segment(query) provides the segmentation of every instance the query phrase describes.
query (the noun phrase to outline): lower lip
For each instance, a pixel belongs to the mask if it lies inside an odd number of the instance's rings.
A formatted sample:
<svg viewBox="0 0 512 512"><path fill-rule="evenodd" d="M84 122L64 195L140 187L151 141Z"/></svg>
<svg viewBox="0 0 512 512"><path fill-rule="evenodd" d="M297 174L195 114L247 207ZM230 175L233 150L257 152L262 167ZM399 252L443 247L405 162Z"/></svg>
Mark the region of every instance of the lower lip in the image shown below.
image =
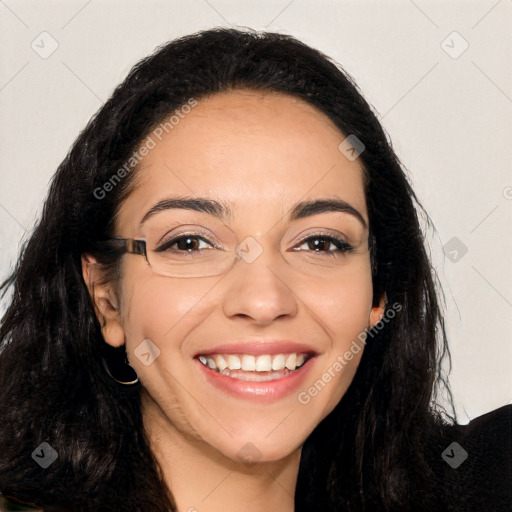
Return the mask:
<svg viewBox="0 0 512 512"><path fill-rule="evenodd" d="M267 402L280 399L299 387L306 377L314 363L315 357L311 357L298 369L281 378L275 380L262 382L245 381L226 376L202 364L199 360L195 360L209 382L217 388L234 396L258 401Z"/></svg>

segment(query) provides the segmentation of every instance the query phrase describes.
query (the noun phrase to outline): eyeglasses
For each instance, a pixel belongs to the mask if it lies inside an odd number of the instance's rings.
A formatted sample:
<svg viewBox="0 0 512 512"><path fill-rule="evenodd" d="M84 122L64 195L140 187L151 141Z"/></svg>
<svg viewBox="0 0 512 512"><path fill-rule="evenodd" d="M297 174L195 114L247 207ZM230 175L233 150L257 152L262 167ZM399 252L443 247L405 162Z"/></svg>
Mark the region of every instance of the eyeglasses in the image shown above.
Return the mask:
<svg viewBox="0 0 512 512"><path fill-rule="evenodd" d="M228 271L239 261L243 259L248 265L257 260L264 251L263 246L255 239L261 236L249 236L240 242L234 232L224 224L211 229L196 225L181 225L178 229L162 235L162 229L149 229L146 238L135 239L116 237L103 242L111 248L118 250L122 254L129 253L143 256L152 271L159 275L178 278L194 278L218 276ZM281 253L282 259L293 268L304 274L323 277L331 277L347 268L357 255L368 252L367 239L360 240L355 246L343 239L341 233L325 228L311 228L307 233L294 243L292 247Z"/></svg>

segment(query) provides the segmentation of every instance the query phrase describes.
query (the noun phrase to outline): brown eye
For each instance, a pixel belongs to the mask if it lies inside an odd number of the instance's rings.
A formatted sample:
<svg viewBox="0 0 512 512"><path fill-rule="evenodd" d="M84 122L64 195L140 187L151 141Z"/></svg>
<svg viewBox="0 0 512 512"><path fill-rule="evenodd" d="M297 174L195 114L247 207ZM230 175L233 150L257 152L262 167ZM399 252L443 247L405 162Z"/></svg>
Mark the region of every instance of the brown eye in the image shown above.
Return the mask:
<svg viewBox="0 0 512 512"><path fill-rule="evenodd" d="M330 241L324 238L317 238L315 239L311 239L307 242L310 249L313 250L329 250L331 243Z"/></svg>
<svg viewBox="0 0 512 512"><path fill-rule="evenodd" d="M208 248L206 247L200 247L202 241L212 247L214 246L208 240L202 237L195 235L180 235L182 236L175 237L165 242L156 249L156 252L162 252L166 251L170 249L174 251L181 252L185 251L188 252L193 252ZM174 250L173 246L177 246Z"/></svg>
<svg viewBox="0 0 512 512"><path fill-rule="evenodd" d="M197 250L199 247L199 242L197 237L184 237L182 238L181 238L175 242L176 245L179 250Z"/></svg>
<svg viewBox="0 0 512 512"><path fill-rule="evenodd" d="M314 252L319 253L332 253L341 252L343 253L352 251L353 247L344 241L333 237L324 235L320 236L316 234L315 236L311 236L303 240L301 245L307 245L307 249ZM334 246L334 249L331 248Z"/></svg>

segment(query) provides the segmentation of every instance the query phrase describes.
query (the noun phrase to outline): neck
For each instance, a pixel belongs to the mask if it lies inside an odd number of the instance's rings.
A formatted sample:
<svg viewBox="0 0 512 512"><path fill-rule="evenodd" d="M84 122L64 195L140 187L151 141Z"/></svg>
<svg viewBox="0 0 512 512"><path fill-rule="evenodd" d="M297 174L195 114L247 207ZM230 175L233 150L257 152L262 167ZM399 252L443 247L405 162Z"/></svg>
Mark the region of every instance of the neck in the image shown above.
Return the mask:
<svg viewBox="0 0 512 512"><path fill-rule="evenodd" d="M294 497L300 461L301 448L278 461L270 461L247 464L227 457L199 437L183 433L172 424L157 404L143 390L141 403L145 429L148 434L151 449L161 468L166 482L173 495L179 512L250 512L266 512L270 510L279 510L283 512L294 512Z"/></svg>

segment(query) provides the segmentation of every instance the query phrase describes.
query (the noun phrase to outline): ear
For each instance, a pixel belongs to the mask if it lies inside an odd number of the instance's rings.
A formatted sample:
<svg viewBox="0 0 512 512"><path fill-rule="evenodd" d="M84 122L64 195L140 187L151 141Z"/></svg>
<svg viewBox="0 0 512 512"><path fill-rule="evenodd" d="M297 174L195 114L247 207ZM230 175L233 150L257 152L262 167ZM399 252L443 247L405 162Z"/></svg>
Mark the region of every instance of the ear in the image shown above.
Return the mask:
<svg viewBox="0 0 512 512"><path fill-rule="evenodd" d="M81 255L82 267L82 275L92 300L97 318L101 326L102 333L106 343L114 347L119 347L125 344L125 340L124 331L120 317L119 310L119 304L112 283L103 283L101 271L101 266L93 256L87 254Z"/></svg>
<svg viewBox="0 0 512 512"><path fill-rule="evenodd" d="M370 313L369 323L368 327L372 327L380 321L382 320L385 310L387 302L387 296L385 292L381 297L378 306L373 306Z"/></svg>

